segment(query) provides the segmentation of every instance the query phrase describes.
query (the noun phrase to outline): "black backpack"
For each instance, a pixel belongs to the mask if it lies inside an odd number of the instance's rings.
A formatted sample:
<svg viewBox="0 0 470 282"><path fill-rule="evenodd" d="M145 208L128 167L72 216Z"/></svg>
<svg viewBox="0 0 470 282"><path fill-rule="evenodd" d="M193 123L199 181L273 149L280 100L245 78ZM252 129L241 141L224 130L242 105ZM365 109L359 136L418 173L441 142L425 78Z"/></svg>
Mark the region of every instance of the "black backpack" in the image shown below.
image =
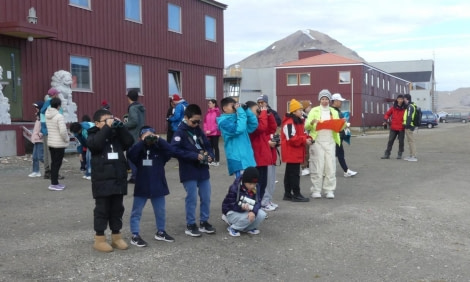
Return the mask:
<svg viewBox="0 0 470 282"><path fill-rule="evenodd" d="M417 106L414 103L413 107L414 105L415 112L414 116L413 121L414 126L417 127L421 126L422 117L422 113L421 108Z"/></svg>

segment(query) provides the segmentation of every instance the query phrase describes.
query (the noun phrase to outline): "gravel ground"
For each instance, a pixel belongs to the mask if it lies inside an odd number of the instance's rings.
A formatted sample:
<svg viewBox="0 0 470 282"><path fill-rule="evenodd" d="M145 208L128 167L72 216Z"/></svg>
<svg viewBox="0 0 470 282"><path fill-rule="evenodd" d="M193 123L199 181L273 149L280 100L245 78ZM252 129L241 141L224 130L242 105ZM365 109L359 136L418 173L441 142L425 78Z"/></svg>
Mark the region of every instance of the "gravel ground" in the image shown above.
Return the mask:
<svg viewBox="0 0 470 282"><path fill-rule="evenodd" d="M48 180L27 177L31 168L30 156L0 158L0 281L343 281L470 281L470 220L469 193L470 124L441 124L435 129L419 129L417 136L418 163L413 163L394 159L380 160L388 138L386 133L353 137L351 146L345 145L347 163L358 175L352 178L344 178L338 164L336 200L319 199L304 203L282 202L284 165L277 168L278 185L273 200L280 205L261 226L261 234L233 238L228 235L225 223L220 220L220 205L232 179L227 173L224 159L219 167L211 167L212 198L210 222L218 229L216 234L193 238L185 235L184 190L179 181L176 160L172 160L165 166L171 194L167 198L167 232L176 238L174 244L153 240L155 224L151 204L147 203L141 223L141 235L150 243L146 249L130 246L129 250L104 254L93 250L93 202L90 181L82 179L77 155L67 154L61 172L66 178L61 182L68 187L63 191L47 191ZM130 195L126 196L123 235L127 241L130 237L129 223L133 186L129 185ZM308 176L302 176L301 183L303 195L309 195L310 180ZM391 155L396 156L397 142Z"/></svg>

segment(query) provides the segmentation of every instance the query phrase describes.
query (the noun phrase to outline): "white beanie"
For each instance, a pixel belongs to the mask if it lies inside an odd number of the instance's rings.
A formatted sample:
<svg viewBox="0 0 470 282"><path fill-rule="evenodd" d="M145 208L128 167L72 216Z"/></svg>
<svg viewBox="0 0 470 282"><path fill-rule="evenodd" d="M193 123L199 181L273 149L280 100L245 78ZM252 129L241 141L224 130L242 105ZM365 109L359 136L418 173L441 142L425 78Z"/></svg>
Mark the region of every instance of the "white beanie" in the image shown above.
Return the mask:
<svg viewBox="0 0 470 282"><path fill-rule="evenodd" d="M324 89L320 91L318 95L318 100L320 101L322 97L326 97L331 101L332 99L330 91L326 89Z"/></svg>

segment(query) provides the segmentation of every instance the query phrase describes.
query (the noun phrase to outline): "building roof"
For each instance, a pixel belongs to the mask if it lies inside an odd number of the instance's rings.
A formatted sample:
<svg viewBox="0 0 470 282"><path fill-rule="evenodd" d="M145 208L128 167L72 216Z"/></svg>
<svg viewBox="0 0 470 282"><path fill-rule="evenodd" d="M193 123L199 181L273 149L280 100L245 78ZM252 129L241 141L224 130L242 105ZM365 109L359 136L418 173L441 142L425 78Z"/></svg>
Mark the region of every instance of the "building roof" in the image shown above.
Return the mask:
<svg viewBox="0 0 470 282"><path fill-rule="evenodd" d="M327 65L350 64L363 64L363 62L356 60L350 59L336 54L330 53L326 53L319 55L310 57L298 60L287 62L280 65L277 67L298 66L306 66L323 65Z"/></svg>
<svg viewBox="0 0 470 282"><path fill-rule="evenodd" d="M380 62L374 62L368 63L372 66L390 73L417 72L421 72L426 71L432 72L433 70L434 60L411 60L409 61L402 61Z"/></svg>
<svg viewBox="0 0 470 282"><path fill-rule="evenodd" d="M420 72L404 72L390 73L393 75L401 78L411 82L428 82L432 80L432 72L430 71L424 71Z"/></svg>

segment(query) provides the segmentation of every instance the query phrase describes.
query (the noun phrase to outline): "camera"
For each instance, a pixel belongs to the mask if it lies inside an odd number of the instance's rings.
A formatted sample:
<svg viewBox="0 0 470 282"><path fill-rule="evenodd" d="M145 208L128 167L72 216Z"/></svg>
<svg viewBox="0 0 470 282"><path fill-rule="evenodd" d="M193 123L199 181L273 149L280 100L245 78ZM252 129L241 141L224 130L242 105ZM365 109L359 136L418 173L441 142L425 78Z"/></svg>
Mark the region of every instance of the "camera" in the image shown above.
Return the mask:
<svg viewBox="0 0 470 282"><path fill-rule="evenodd" d="M155 143L156 141L157 143L158 137L159 136L153 135L149 135L145 137L144 140L146 143L150 145Z"/></svg>
<svg viewBox="0 0 470 282"><path fill-rule="evenodd" d="M199 161L200 164L207 165L209 163L208 158L209 156L207 152L202 150L201 149L200 153L203 157L203 159Z"/></svg>
<svg viewBox="0 0 470 282"><path fill-rule="evenodd" d="M124 126L123 122L116 119L115 118L111 126L113 128L122 128Z"/></svg>
<svg viewBox="0 0 470 282"><path fill-rule="evenodd" d="M240 202L239 200L238 204L241 208L244 204L247 204L250 211L253 210L254 206L256 202L254 199L249 198L245 196L241 196L240 198Z"/></svg>
<svg viewBox="0 0 470 282"><path fill-rule="evenodd" d="M276 146L277 148L280 144L280 135L278 134L272 134L271 136L271 140L269 141L277 143L276 144Z"/></svg>
<svg viewBox="0 0 470 282"><path fill-rule="evenodd" d="M247 105L243 103L239 103L240 107L242 107L245 111L247 109ZM233 105L233 108L236 112L236 108L235 105Z"/></svg>

